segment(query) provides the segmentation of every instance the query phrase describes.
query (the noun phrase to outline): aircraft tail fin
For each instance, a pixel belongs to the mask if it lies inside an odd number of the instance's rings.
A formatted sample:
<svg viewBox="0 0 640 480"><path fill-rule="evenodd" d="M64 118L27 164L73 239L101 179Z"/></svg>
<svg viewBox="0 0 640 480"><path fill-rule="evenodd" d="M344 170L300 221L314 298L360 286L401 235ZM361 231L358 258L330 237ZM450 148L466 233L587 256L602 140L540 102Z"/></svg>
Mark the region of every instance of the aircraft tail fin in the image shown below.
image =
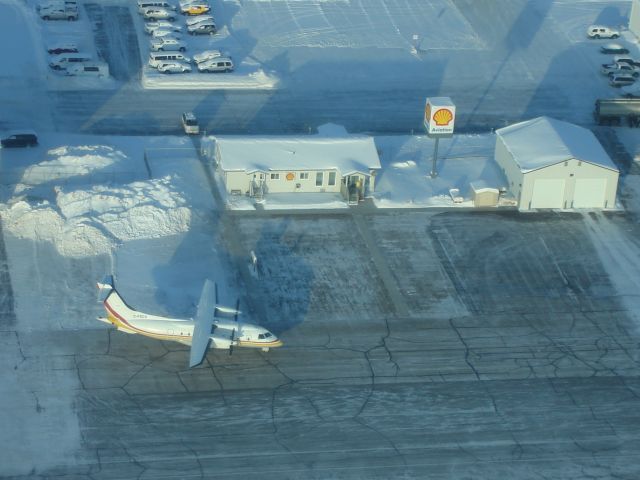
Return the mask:
<svg viewBox="0 0 640 480"><path fill-rule="evenodd" d="M212 281L207 279L204 285L194 321L194 327L191 346L189 367L193 367L199 365L203 360L209 346L211 340L210 336L214 318L213 314L216 302L216 290L215 285Z"/></svg>
<svg viewBox="0 0 640 480"><path fill-rule="evenodd" d="M115 289L114 285L113 276L111 275L105 275L102 280L96 284L98 290L98 302L104 302L111 292Z"/></svg>

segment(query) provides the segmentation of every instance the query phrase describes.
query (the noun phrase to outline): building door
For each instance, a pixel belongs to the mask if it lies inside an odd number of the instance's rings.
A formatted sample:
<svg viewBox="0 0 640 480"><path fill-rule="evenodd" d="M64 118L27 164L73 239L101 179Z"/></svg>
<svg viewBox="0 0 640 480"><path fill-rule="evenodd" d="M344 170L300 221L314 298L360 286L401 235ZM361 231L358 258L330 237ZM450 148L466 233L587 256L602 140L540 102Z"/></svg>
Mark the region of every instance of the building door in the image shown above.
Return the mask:
<svg viewBox="0 0 640 480"><path fill-rule="evenodd" d="M530 204L530 208L562 208L564 207L563 203L565 195L565 179L537 179L534 181L533 192Z"/></svg>
<svg viewBox="0 0 640 480"><path fill-rule="evenodd" d="M594 178L592 179L576 179L573 200L573 208L603 208L604 206L606 190L606 179L602 178Z"/></svg>

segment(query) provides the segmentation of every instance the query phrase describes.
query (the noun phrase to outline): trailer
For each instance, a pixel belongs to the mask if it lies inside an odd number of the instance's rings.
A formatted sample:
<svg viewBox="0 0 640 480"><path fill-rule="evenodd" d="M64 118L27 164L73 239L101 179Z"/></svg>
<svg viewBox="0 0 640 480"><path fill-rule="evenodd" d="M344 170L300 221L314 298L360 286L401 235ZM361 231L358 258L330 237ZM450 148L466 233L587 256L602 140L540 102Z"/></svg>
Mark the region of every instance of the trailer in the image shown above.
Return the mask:
<svg viewBox="0 0 640 480"><path fill-rule="evenodd" d="M594 115L596 122L600 125L622 125L625 120L630 127L640 127L640 99L632 98L617 98L615 99L596 99Z"/></svg>

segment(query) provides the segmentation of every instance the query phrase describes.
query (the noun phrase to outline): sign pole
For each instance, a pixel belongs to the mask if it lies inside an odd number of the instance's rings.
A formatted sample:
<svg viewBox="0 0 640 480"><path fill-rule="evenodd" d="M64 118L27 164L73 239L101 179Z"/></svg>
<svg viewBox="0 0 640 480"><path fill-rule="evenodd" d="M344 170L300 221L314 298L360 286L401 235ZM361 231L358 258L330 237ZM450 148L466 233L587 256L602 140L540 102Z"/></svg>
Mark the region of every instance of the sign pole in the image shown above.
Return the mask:
<svg viewBox="0 0 640 480"><path fill-rule="evenodd" d="M437 158L439 143L439 137L436 137L435 140L433 157L432 162L432 167L430 175L432 179L433 178L437 177Z"/></svg>

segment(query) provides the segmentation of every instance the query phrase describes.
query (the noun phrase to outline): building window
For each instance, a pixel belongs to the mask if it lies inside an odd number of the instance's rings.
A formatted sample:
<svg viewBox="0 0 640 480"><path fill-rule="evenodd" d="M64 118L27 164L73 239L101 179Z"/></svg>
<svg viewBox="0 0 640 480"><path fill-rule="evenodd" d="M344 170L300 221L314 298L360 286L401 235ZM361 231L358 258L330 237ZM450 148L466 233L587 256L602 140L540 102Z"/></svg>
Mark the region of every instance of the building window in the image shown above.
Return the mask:
<svg viewBox="0 0 640 480"><path fill-rule="evenodd" d="M316 175L316 186L322 186L323 182L323 172L317 172Z"/></svg>
<svg viewBox="0 0 640 480"><path fill-rule="evenodd" d="M299 179L303 180L307 180L309 177L309 173L307 172L303 172L299 173Z"/></svg>
<svg viewBox="0 0 640 480"><path fill-rule="evenodd" d="M271 173L270 176L271 180L278 180L280 178L280 174L278 173Z"/></svg>
<svg viewBox="0 0 640 480"><path fill-rule="evenodd" d="M336 182L336 172L331 172L329 173L328 184L330 186L334 186Z"/></svg>

